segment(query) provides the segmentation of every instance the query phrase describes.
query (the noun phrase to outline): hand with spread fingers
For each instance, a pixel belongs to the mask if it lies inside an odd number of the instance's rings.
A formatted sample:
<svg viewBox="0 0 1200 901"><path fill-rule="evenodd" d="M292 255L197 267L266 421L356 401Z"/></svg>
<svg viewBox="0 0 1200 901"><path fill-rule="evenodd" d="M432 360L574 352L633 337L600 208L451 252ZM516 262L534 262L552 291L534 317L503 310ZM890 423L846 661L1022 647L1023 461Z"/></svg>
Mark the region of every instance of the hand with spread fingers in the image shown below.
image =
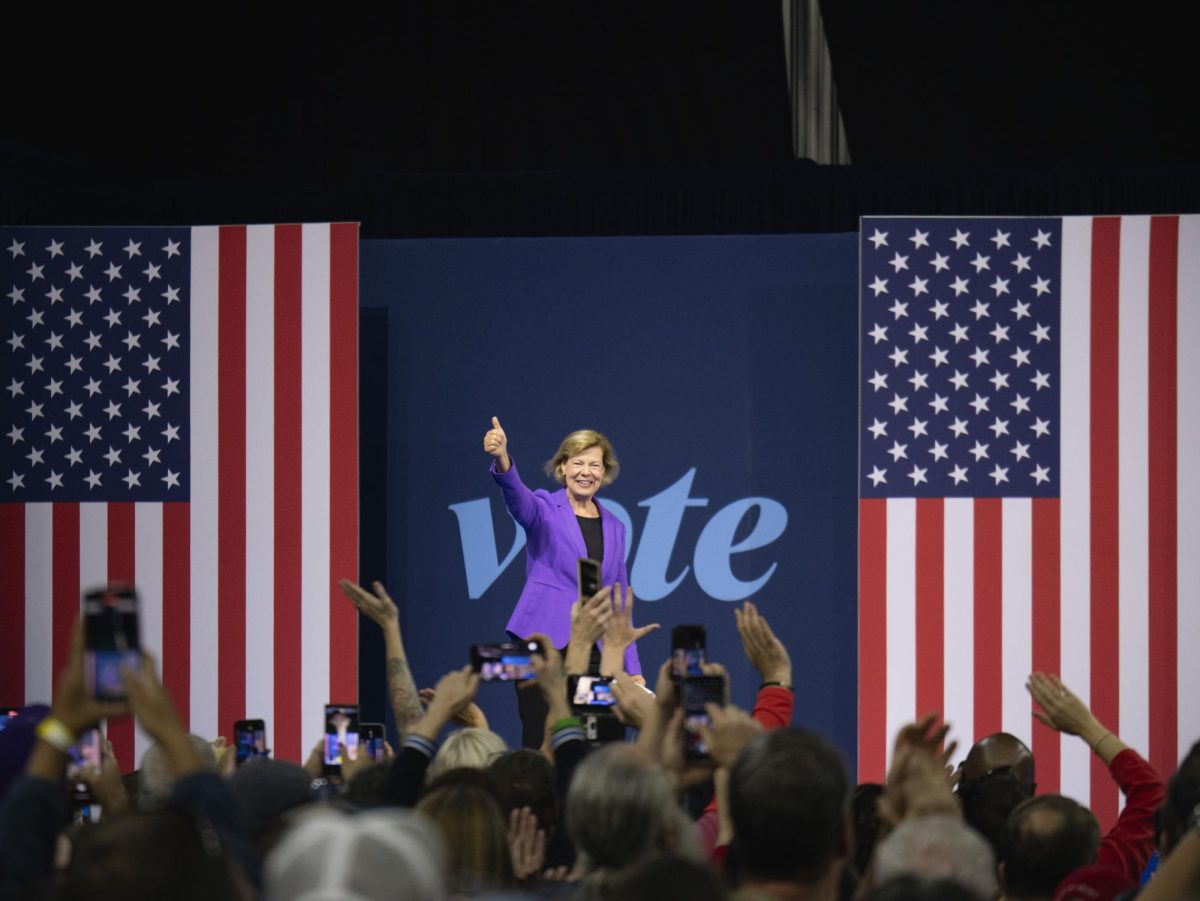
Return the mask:
<svg viewBox="0 0 1200 901"><path fill-rule="evenodd" d="M958 815L959 808L952 789L947 779L945 767L957 746L956 741L943 748L945 738L949 731L949 724L936 725L940 714L930 713L921 719L902 728L895 739L892 763L888 773L885 792L878 802L879 815L893 826L908 817L942 813Z"/></svg>
<svg viewBox="0 0 1200 901"><path fill-rule="evenodd" d="M633 626L633 615L635 600L631 585L626 587L623 593L621 584L612 586L612 616L608 619L603 638L601 658L601 674L612 675L623 670L626 649L643 636L660 628L660 624L655 623L640 627Z"/></svg>

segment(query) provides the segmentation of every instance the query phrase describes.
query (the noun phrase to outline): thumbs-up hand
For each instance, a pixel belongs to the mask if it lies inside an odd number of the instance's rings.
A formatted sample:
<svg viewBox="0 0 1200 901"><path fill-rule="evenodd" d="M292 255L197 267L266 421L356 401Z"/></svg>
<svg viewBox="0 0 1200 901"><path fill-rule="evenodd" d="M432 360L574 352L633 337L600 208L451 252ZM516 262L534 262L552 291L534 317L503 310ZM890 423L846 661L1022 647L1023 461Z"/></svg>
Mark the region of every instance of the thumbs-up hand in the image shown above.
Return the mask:
<svg viewBox="0 0 1200 901"><path fill-rule="evenodd" d="M507 450L507 437L497 417L492 416L492 428L484 435L483 444L484 451L496 458L496 470L503 473L508 470L511 464Z"/></svg>

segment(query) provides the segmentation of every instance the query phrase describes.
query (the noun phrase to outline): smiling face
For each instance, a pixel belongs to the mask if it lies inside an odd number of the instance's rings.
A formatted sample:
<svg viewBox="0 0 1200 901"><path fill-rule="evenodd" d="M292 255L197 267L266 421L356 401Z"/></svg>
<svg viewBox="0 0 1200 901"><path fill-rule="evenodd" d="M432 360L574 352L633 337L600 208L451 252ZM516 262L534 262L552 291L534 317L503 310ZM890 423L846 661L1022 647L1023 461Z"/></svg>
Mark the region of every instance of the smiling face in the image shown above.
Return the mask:
<svg viewBox="0 0 1200 901"><path fill-rule="evenodd" d="M592 446L568 458L559 468L568 491L578 500L587 500L593 497L599 489L603 481L605 470L603 459L603 452L599 446Z"/></svg>

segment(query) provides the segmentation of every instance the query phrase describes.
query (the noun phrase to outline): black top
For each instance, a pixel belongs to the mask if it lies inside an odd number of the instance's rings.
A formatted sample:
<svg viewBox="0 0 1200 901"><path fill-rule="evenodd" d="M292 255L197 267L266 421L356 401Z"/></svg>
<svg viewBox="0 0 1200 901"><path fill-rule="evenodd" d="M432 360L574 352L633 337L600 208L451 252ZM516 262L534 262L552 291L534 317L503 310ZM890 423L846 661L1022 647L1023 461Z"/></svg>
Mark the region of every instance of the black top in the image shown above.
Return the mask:
<svg viewBox="0 0 1200 901"><path fill-rule="evenodd" d="M602 561L604 550L602 528L602 519L598 517L583 517L576 514L582 532L588 557L597 561Z"/></svg>

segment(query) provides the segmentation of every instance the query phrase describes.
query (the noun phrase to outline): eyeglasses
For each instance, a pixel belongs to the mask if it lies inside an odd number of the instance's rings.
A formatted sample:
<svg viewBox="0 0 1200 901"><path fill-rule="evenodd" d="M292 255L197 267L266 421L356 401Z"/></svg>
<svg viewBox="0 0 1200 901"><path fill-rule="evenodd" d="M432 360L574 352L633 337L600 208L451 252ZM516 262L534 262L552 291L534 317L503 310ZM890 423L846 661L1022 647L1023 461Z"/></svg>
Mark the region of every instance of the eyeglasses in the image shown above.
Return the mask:
<svg viewBox="0 0 1200 901"><path fill-rule="evenodd" d="M566 463L563 468L573 473L580 473L586 469L590 472L598 474L604 472L604 465L600 462L588 462L573 460Z"/></svg>

